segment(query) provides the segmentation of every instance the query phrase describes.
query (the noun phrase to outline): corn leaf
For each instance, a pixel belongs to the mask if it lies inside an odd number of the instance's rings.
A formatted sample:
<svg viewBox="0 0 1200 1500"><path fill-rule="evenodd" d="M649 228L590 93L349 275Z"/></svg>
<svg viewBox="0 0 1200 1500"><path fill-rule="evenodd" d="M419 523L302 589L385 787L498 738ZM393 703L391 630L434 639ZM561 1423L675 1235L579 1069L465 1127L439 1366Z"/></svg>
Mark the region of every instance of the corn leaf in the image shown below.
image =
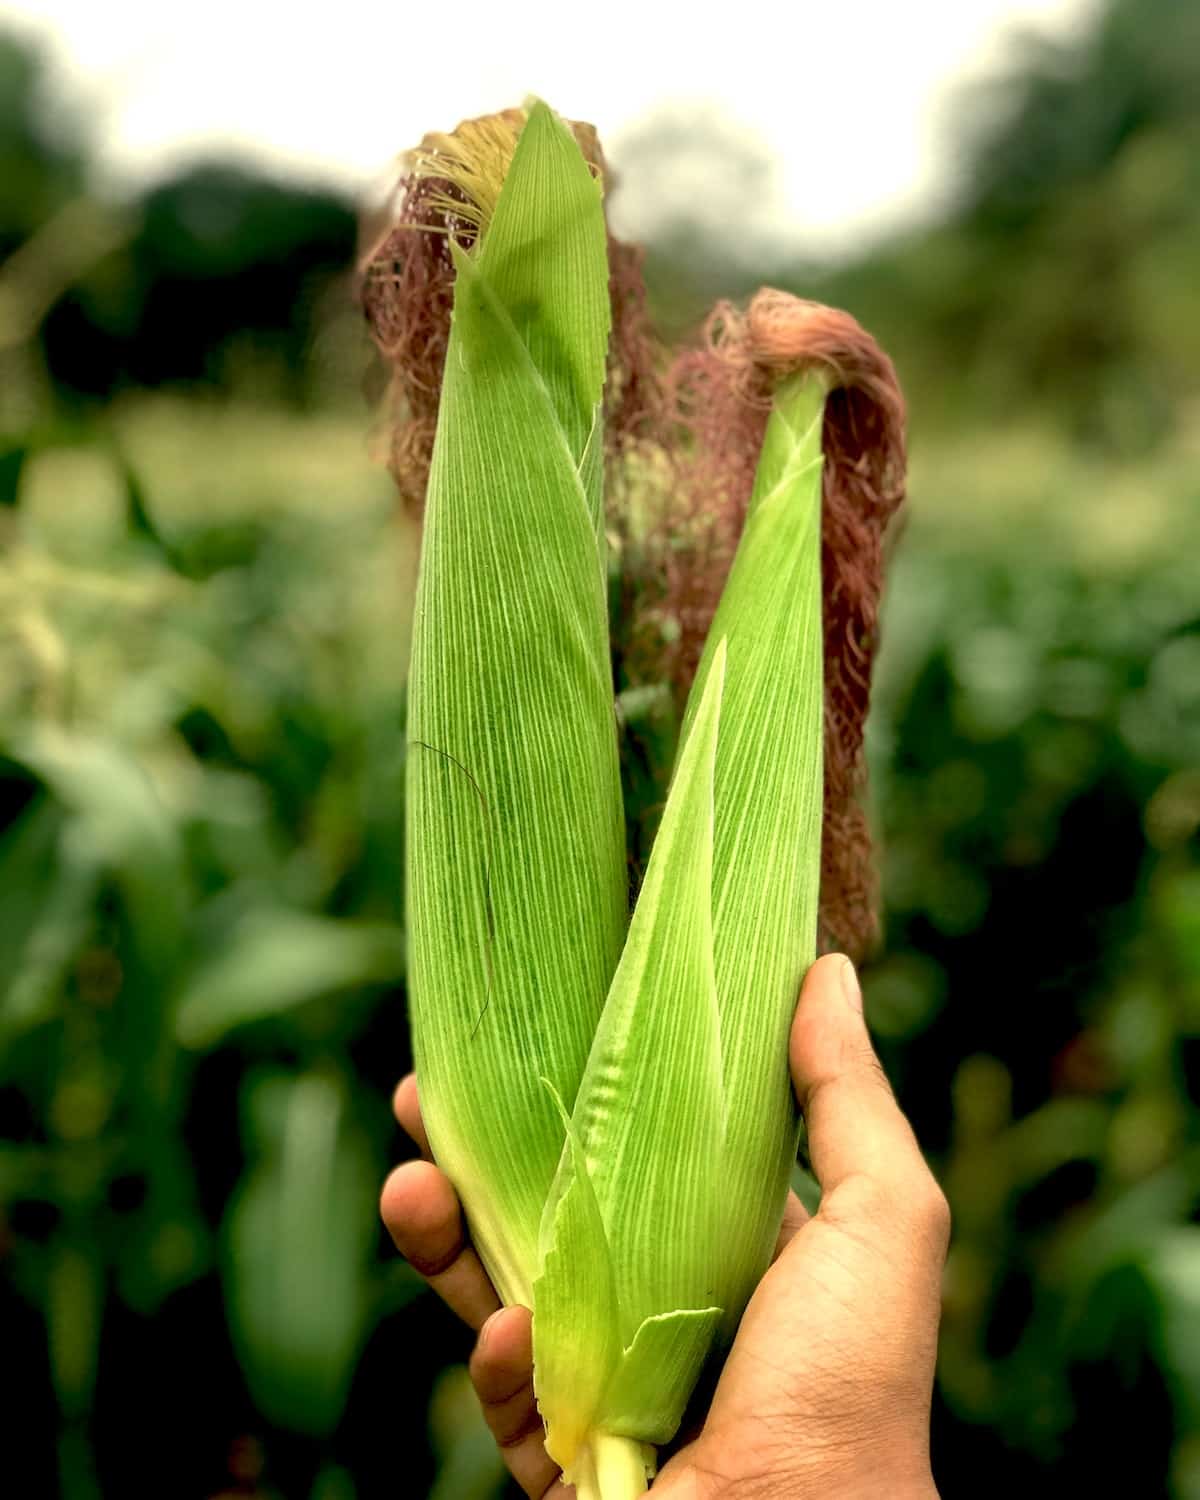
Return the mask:
<svg viewBox="0 0 1200 1500"><path fill-rule="evenodd" d="M181 1046L193 1049L212 1047L234 1029L287 1013L316 998L359 987L397 981L403 973L403 937L400 928L386 923L357 923L283 909L251 912L235 926L220 950L202 962L186 982L178 999L174 1022L175 1037Z"/></svg>
<svg viewBox="0 0 1200 1500"><path fill-rule="evenodd" d="M222 1227L222 1275L232 1338L257 1406L271 1420L303 1433L326 1433L338 1422L369 1320L367 1269L375 1228L369 1202L375 1169L367 1144L350 1119L347 1099L335 1078L313 1071L295 1076L280 1074L251 1077L247 1084L247 1112L260 1139L252 1143L252 1163L231 1202Z"/></svg>
<svg viewBox="0 0 1200 1500"><path fill-rule="evenodd" d="M410 674L407 872L411 939L410 993L418 1077L431 1080L421 1097L434 1152L461 1194L483 1259L505 1300L529 1302L538 1262L538 1226L562 1150L563 1127L542 1078L571 1106L624 937L627 891L600 535L597 446L608 327L606 236L599 189L567 128L542 104L531 109L494 213L474 256L458 251L455 307L428 491Z"/></svg>
<svg viewBox="0 0 1200 1500"><path fill-rule="evenodd" d="M121 744L100 737L43 732L20 751L21 761L41 778L67 812L73 824L77 855L108 871L116 883L128 919L130 952L147 978L143 1011L137 1019L141 1042L147 1045L166 1015L164 976L172 972L185 941L185 918L188 898L187 873L180 835L145 768Z"/></svg>
<svg viewBox="0 0 1200 1500"><path fill-rule="evenodd" d="M438 1378L429 1402L429 1432L438 1463L436 1476L424 1500L500 1500L510 1493L503 1453L486 1424L466 1365L451 1365ZM344 1500L357 1500L357 1495L351 1493Z"/></svg>

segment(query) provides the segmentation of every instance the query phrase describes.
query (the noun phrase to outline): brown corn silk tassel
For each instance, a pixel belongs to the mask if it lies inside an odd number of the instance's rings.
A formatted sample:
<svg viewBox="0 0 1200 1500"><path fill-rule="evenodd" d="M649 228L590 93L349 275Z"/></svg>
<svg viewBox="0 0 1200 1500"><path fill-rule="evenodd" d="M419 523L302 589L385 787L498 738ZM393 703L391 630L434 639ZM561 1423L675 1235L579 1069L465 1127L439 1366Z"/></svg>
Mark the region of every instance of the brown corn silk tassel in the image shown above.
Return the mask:
<svg viewBox="0 0 1200 1500"><path fill-rule="evenodd" d="M905 409L893 363L850 314L768 288L755 295L744 313L723 301L709 315L700 347L680 353L670 370L668 387L679 429L674 492L666 501L658 549L663 572L661 605L677 622L678 636L671 651L670 678L681 702L694 675L743 524L775 383L802 368L822 367L832 377L823 426L822 570L825 685L825 777L818 946L863 956L877 936L876 894L867 811L862 800L866 778L864 733L884 571L885 535L905 496Z"/></svg>
<svg viewBox="0 0 1200 1500"><path fill-rule="evenodd" d="M468 248L489 218L526 117L522 108L462 122L452 133L430 133L402 159L402 169L382 225L366 233L358 270L358 296L382 366L371 373L369 395L381 398L381 414L388 441L387 461L406 511L421 516L433 445L453 300L454 273L448 240ZM661 428L663 389L657 366L661 355L650 330L642 271L643 251L608 233L609 286L613 317L605 392L605 439L609 468L634 442ZM606 188L611 179L594 127L571 121L580 150Z"/></svg>

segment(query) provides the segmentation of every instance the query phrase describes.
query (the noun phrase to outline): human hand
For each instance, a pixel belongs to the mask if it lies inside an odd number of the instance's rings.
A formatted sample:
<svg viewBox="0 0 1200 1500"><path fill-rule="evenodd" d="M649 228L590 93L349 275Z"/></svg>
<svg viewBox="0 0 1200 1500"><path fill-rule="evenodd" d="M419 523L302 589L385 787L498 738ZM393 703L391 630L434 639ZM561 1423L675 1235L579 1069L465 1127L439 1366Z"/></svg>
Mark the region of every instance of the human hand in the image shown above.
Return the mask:
<svg viewBox="0 0 1200 1500"><path fill-rule="evenodd" d="M772 1264L749 1302L701 1428L664 1466L653 1488L661 1500L778 1500L811 1496L826 1500L937 1500L928 1455L929 1415L949 1211L869 1042L854 967L839 954L815 963L805 980L790 1036L790 1064L797 1100L806 1120L810 1158L823 1195L813 1217L790 1195ZM480 1333L469 1367L486 1418L513 1475L533 1500L565 1500L572 1494L543 1447L543 1429L533 1396L530 1312L524 1308L502 1308L476 1254L466 1241L460 1204L447 1178L432 1164L412 1074L396 1090L395 1113L425 1158L396 1168L384 1186L380 1211L397 1247L455 1312Z"/></svg>

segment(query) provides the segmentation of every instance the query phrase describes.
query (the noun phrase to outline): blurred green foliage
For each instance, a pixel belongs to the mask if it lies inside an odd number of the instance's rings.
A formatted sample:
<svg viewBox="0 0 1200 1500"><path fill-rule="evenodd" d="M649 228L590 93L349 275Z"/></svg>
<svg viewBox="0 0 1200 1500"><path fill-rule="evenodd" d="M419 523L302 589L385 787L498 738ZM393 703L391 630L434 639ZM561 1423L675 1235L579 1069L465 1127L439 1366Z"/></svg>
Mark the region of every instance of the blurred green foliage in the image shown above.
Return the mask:
<svg viewBox="0 0 1200 1500"><path fill-rule="evenodd" d="M39 126L36 65L0 45L0 309L0 1306L6 1351L0 1409L26 1452L26 1493L78 1500L154 1486L165 1494L330 1500L497 1496L504 1483L461 1367L470 1342L384 1244L374 1204L386 1166L401 1153L387 1095L407 1064L402 923L403 683L416 536L366 455L364 412L312 404L333 378L303 289L333 242L320 227L279 238L283 200L215 167L120 209L89 200L83 145ZM961 204L953 218L837 271L782 267L771 278L848 304L894 351L912 403L912 515L892 570L870 746L888 936L865 978L869 1015L899 1093L948 1191L955 1215L935 1416L935 1470L946 1495L1074 1492L1200 1498L1200 450L1195 440L1200 281L1200 59L1194 6L1118 0L1071 49L1032 51L965 140ZM286 263L292 299L272 332L229 303L240 354L219 334L192 364L165 368L137 332L147 305L246 279L250 303ZM622 698L626 795L635 860L667 776L677 724L653 689ZM692 287L733 292L744 273L715 245L692 247ZM121 355L92 381L57 379L96 339ZM303 345L312 380L244 375ZM205 394L117 390L142 377L200 381ZM663 313L687 312L684 264Z"/></svg>
<svg viewBox="0 0 1200 1500"><path fill-rule="evenodd" d="M306 504L281 462L253 473L254 503L189 511L178 487L170 516L131 477L155 469L153 457L117 458L107 431L27 450L18 493L4 515L2 773L0 1107L6 1258L12 1289L43 1314L54 1391L64 1422L59 1451L65 1493L98 1492L72 1433L105 1402L96 1371L125 1364L109 1343L113 1300L142 1319L159 1319L184 1287L219 1280L240 1376L197 1347L202 1374L283 1427L324 1436L337 1425L362 1345L378 1315L413 1295L405 1268L378 1258L374 1202L389 1133L386 1085L405 1059L400 875L403 766L400 700L411 540L402 537L384 480L357 458L359 499L344 489L333 509L319 476ZM43 1392L22 1380L9 1401L44 1427ZM215 1426L208 1463L215 1491L228 1445L240 1434ZM186 407L138 410L136 425L189 424ZM376 1025L385 1043L365 1069L357 1055ZM161 1380L169 1371L125 1370L124 1383ZM225 428L261 428L254 415L228 415Z"/></svg>

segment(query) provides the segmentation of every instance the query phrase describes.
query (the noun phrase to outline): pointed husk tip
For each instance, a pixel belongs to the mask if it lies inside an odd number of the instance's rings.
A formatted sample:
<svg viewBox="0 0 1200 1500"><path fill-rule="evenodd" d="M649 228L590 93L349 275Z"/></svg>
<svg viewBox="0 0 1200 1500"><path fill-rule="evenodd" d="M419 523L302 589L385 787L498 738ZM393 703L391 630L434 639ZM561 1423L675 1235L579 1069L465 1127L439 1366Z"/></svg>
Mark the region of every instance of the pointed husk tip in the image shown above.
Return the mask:
<svg viewBox="0 0 1200 1500"><path fill-rule="evenodd" d="M384 212L363 224L356 290L378 358L366 380L368 398L377 405L377 435L406 511L415 517L422 515L450 328L455 274L449 242L471 248L490 222L521 131L535 102L462 122L452 132L427 132L419 145L401 156L399 176ZM643 251L608 234L609 286L613 317L605 392L605 445L611 459L661 421L660 349L651 331L642 272ZM585 160L603 186L612 180L595 128L586 122L566 121Z"/></svg>

